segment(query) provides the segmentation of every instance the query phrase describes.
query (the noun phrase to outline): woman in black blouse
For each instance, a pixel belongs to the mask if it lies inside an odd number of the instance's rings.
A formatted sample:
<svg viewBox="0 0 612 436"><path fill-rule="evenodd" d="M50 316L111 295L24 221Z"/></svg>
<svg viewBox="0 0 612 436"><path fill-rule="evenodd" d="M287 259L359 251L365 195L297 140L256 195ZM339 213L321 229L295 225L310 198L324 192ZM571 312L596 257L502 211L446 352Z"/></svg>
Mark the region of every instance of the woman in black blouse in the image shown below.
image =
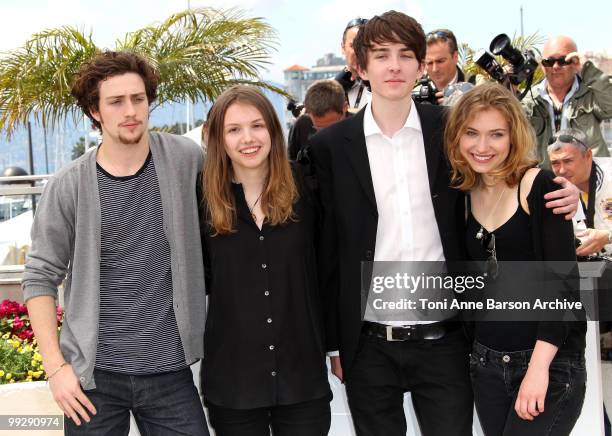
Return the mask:
<svg viewBox="0 0 612 436"><path fill-rule="evenodd" d="M516 278L504 276L503 265L498 266L497 261L549 261L575 261L574 237L571 223L544 206L544 194L558 189L550 172L535 168L536 161L532 157L535 145L531 128L518 101L508 90L497 84L484 84L466 94L452 110L446 130L446 142L454 186L468 193L468 209L466 231L466 243L470 257L475 260L488 260L489 272L502 281ZM580 413L585 395L585 378L584 353L586 324L581 322L536 321L530 322L475 322L474 333L475 338L470 367L477 412L486 436L499 435L569 435Z"/></svg>
<svg viewBox="0 0 612 436"><path fill-rule="evenodd" d="M225 91L216 101L209 117L208 144L203 176L202 234L209 305L204 341L205 354L202 366L202 389L212 425L218 435L269 435L271 427L274 435L309 436L327 435L330 424L330 390L327 379L320 304L318 293L314 244L316 219L315 205L298 169L290 167L281 126L271 104L258 89L248 86L235 86Z"/></svg>

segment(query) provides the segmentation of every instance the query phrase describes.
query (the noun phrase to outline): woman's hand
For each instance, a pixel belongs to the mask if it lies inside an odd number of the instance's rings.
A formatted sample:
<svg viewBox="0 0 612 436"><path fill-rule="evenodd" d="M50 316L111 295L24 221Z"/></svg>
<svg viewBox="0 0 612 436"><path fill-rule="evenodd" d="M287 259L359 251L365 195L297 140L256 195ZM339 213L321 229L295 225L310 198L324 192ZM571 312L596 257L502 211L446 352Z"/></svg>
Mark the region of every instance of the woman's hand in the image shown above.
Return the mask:
<svg viewBox="0 0 612 436"><path fill-rule="evenodd" d="M546 394L549 382L549 367L530 365L521 383L515 404L515 411L520 418L531 421L537 416L544 411Z"/></svg>
<svg viewBox="0 0 612 436"><path fill-rule="evenodd" d="M520 418L531 421L540 414L544 412L546 394L548 389L549 381L549 368L552 361L558 350L558 347L548 342L541 340L537 340L532 353L528 369L521 383L515 404L515 411Z"/></svg>

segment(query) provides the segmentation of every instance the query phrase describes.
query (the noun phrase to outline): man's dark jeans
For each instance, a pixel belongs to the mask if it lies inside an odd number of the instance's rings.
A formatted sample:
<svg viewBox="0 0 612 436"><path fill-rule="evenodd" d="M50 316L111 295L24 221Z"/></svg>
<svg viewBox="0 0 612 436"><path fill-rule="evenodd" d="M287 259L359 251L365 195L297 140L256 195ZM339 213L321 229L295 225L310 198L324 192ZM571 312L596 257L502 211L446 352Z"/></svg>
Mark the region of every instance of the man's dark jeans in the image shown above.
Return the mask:
<svg viewBox="0 0 612 436"><path fill-rule="evenodd" d="M76 426L70 418L64 418L65 435L110 435L115 436L128 435L130 426L130 410L132 412L142 436L172 435L209 436L208 430L202 404L193 381L191 369L187 368L176 372L151 375L134 376L98 370L94 370L95 389L85 391L85 395L92 401L98 413L87 424L82 420L81 426Z"/></svg>
<svg viewBox="0 0 612 436"><path fill-rule="evenodd" d="M490 436L560 436L569 435L581 412L586 390L586 375L584 354L558 352L549 367L549 383L545 398L544 411L532 421L523 420L517 414L514 408L519 388L527 370L532 350L512 352L497 352L475 342L470 360L470 371L477 413L485 435Z"/></svg>

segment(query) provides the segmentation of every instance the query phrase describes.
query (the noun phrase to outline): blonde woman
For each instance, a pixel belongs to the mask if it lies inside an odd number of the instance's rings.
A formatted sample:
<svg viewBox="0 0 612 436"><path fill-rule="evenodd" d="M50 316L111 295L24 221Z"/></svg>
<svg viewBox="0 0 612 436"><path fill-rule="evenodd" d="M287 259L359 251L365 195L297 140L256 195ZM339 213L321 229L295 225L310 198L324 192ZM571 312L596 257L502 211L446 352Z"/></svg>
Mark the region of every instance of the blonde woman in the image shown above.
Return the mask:
<svg viewBox="0 0 612 436"><path fill-rule="evenodd" d="M537 169L532 155L535 149L535 140L528 121L518 101L508 90L497 84L484 84L465 94L451 112L445 135L447 151L452 169L451 179L454 186L468 194L468 212L465 236L469 257L476 260L510 261L575 261L574 237L571 223L544 206L544 194L558 189L550 172ZM486 436L499 435L569 435L580 413L584 399L586 374L584 365L585 323L579 322L476 322L474 332L475 338L470 366L477 412Z"/></svg>

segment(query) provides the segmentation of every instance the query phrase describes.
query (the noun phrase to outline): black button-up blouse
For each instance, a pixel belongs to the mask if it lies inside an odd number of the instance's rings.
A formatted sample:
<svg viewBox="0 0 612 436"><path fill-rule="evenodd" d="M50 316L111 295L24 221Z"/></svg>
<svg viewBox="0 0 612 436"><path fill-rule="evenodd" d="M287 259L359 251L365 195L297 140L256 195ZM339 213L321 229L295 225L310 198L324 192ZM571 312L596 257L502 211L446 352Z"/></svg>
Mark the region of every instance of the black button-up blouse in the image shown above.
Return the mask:
<svg viewBox="0 0 612 436"><path fill-rule="evenodd" d="M300 195L294 207L295 219L279 226L271 226L266 223L259 229L250 215L241 184L232 184L237 212L236 233L213 236L214 232L206 222L202 221L202 237L206 278L209 301L204 340L204 358L202 364L202 389L205 401L220 406L237 409L247 409L292 404L324 397L330 395L325 358L322 313L317 283L315 249L316 208L313 197L306 189L301 177L294 171Z"/></svg>

